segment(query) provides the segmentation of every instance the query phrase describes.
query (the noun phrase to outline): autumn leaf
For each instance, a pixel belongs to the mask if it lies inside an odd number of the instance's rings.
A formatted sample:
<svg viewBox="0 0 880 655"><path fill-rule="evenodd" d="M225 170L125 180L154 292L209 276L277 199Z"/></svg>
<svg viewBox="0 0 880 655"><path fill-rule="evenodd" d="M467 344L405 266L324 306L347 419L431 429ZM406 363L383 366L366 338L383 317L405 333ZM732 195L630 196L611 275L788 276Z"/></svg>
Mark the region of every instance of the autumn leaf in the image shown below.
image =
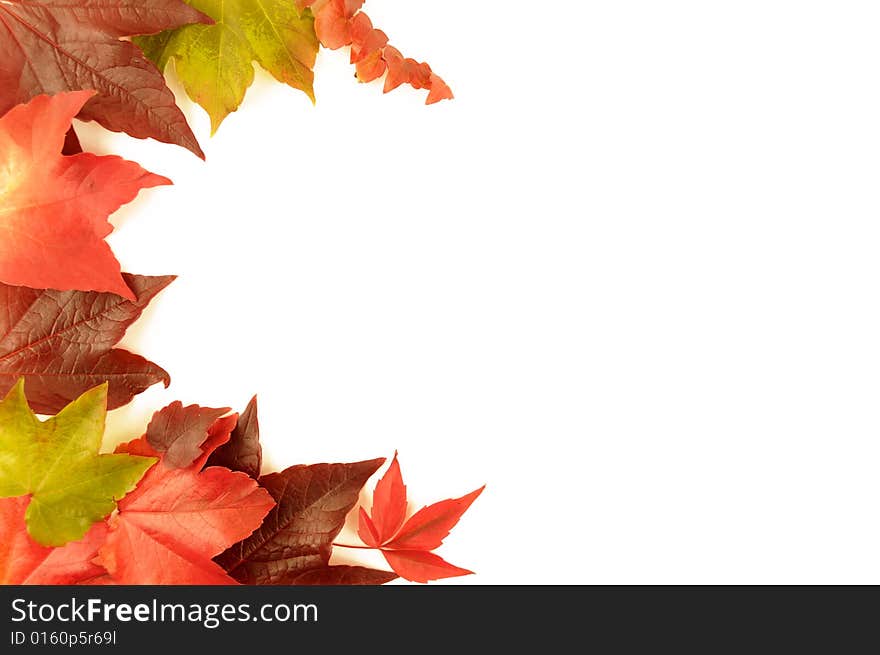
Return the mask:
<svg viewBox="0 0 880 655"><path fill-rule="evenodd" d="M434 550L440 546L464 513L482 492L485 487L482 487L460 498L441 501L423 508L410 517L397 534L394 539L384 543L384 547L397 549ZM375 506L373 512L375 517Z"/></svg>
<svg viewBox="0 0 880 655"><path fill-rule="evenodd" d="M406 507L406 492L396 453L386 473L379 481L374 492L371 513L367 512L363 507L359 508L358 535L368 547L380 549L392 569L402 577L411 581L420 582L464 575L473 572L448 563L431 551L439 547L465 512L483 491L482 487L460 498L444 500L424 507L404 522Z"/></svg>
<svg viewBox="0 0 880 655"><path fill-rule="evenodd" d="M277 503L260 527L254 533L219 556L216 560L233 578L245 584L291 584L304 570L324 568L328 565L334 539L342 528L346 517L357 501L359 492L366 481L383 463L383 458L349 464L319 464L308 466L293 466L281 472L262 476L259 484L268 491Z"/></svg>
<svg viewBox="0 0 880 655"><path fill-rule="evenodd" d="M82 538L93 524L112 512L118 500L131 490L156 460L151 457L142 457L123 454L99 455L106 414L107 385L102 385L87 392L45 422L39 420L28 405L22 379L9 392L0 404L0 498L30 495L25 517L28 532L37 543L46 546L59 546Z"/></svg>
<svg viewBox="0 0 880 655"><path fill-rule="evenodd" d="M43 546L34 541L26 531L25 514L29 500L26 496L0 499L0 584L57 585L77 584L103 575L105 570L92 562L106 535L107 525L103 522L95 523L81 540L72 542L57 548Z"/></svg>
<svg viewBox="0 0 880 655"><path fill-rule="evenodd" d="M112 292L133 301L137 298L120 274L120 266L104 239L113 230L106 218L122 205L131 201L141 189L170 184L168 179L149 173L136 164L117 157L82 154L66 157L61 155L66 133L74 116L93 94L87 91L35 97L26 105L17 106L0 118L0 235L0 282L37 289L50 289ZM0 4L0 18L6 9L6 4Z"/></svg>
<svg viewBox="0 0 880 655"><path fill-rule="evenodd" d="M230 408L205 408L194 405L184 407L181 402L177 401L155 413L147 428L146 439L152 448L163 455L162 461L165 466L172 468L187 467L203 455L202 445L208 440L210 429L221 417L229 412ZM233 417L226 432L227 439L238 418Z"/></svg>
<svg viewBox="0 0 880 655"><path fill-rule="evenodd" d="M321 44L330 49L338 49L345 46L351 46L350 63L356 65L356 75L361 82L369 82L386 75L383 91L387 93L403 84L408 84L416 89L427 89L426 105L453 98L452 91L444 81L434 73L428 64L404 57L399 50L388 44L388 36L382 31L375 28L367 15L360 10L365 0L296 0L300 7L310 7L315 17L315 30Z"/></svg>
<svg viewBox="0 0 880 655"><path fill-rule="evenodd" d="M207 462L209 466L222 466L235 471L241 471L255 479L259 479L262 463L262 451L259 436L259 425L257 413L257 400L255 395L240 416L228 442L220 446L209 458Z"/></svg>
<svg viewBox="0 0 880 655"><path fill-rule="evenodd" d="M6 394L22 376L26 381L29 405L38 413L55 414L87 390L108 381L108 410L120 407L150 386L161 381L167 387L171 379L165 370L138 355L113 347L156 294L173 281L173 276L149 277L123 274L123 280L136 298L132 302L112 293L42 290L0 284L0 305L5 309L0 314L0 394Z"/></svg>
<svg viewBox="0 0 880 655"><path fill-rule="evenodd" d="M214 448L227 439L236 421L218 419L214 425L221 426L206 442L201 456L186 468L171 468L163 460L147 473L136 489L120 501L118 511L109 521L110 529L106 542L101 548L97 562L106 568L113 581L120 584L236 584L212 558L251 534L261 523L274 504L272 497L249 476L220 467L202 467ZM158 454L143 437L118 448L117 453Z"/></svg>
<svg viewBox="0 0 880 655"><path fill-rule="evenodd" d="M162 75L142 54L136 46L121 38L136 35L151 34L193 23L207 23L211 20L179 0L69 0L4 0L0 5L0 114L39 95L75 91L95 90L96 94L82 109L78 117L86 121L96 121L109 130L180 145L203 157L202 152Z"/></svg>
<svg viewBox="0 0 880 655"><path fill-rule="evenodd" d="M406 491L398 461L396 452L391 464L386 472L376 485L373 497L372 516L367 515L364 509L360 507L359 518L359 535L366 544L373 547L378 547L387 542L394 536L402 525L406 517L407 501Z"/></svg>
<svg viewBox="0 0 880 655"><path fill-rule="evenodd" d="M318 568L310 569L294 575L290 577L288 584L295 585L381 585L398 578L398 574L359 566L333 565Z"/></svg>
<svg viewBox="0 0 880 655"><path fill-rule="evenodd" d="M429 551L413 550L383 550L382 552L386 560L393 570L403 578L414 582L425 583L435 580L472 574L472 571L455 566L447 562L437 555Z"/></svg>
<svg viewBox="0 0 880 655"><path fill-rule="evenodd" d="M253 61L257 62L280 82L303 91L314 101L313 69L318 48L311 12L299 10L292 0L188 0L190 5L216 20L214 25L190 25L154 36L136 38L136 42L160 70L164 70L170 60L174 59L177 74L189 96L206 110L211 120L213 134L228 114L237 110L254 78Z"/></svg>

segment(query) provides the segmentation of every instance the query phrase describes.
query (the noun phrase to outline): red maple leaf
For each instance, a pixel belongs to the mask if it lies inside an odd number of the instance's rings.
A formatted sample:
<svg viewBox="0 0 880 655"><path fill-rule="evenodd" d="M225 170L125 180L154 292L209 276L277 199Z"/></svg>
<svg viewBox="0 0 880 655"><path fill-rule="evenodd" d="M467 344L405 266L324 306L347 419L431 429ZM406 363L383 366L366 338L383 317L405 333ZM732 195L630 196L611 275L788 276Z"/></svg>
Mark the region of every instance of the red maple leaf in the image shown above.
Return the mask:
<svg viewBox="0 0 880 655"><path fill-rule="evenodd" d="M118 502L118 512L109 519L109 533L97 560L108 571L114 583L127 584L237 584L212 558L248 536L262 524L264 518L275 504L270 494L246 474L215 466L205 467L205 463L216 448L227 441L238 417L234 415L216 420L203 436L202 455L186 467L173 468L161 460L148 471L135 490ZM118 447L116 452L155 456L159 454L147 441L146 436Z"/></svg>
<svg viewBox="0 0 880 655"><path fill-rule="evenodd" d="M402 577L411 581L420 582L469 574L473 572L450 564L430 551L439 547L459 520L485 487L480 488L460 498L444 500L422 508L404 523L406 508L406 490L395 452L395 457L385 474L379 481L374 492L372 509L370 514L363 507L359 508L358 535L368 547L380 549L389 565Z"/></svg>
<svg viewBox="0 0 880 655"><path fill-rule="evenodd" d="M79 583L102 576L104 569L92 562L107 533L106 522L95 523L81 540L55 548L40 545L31 538L26 529L25 512L30 501L29 495L0 499L0 584L68 585Z"/></svg>
<svg viewBox="0 0 880 655"><path fill-rule="evenodd" d="M11 110L0 118L0 235L0 282L37 289L74 290L112 292L133 301L137 298L122 277L119 263L104 239L112 230L107 217L122 205L131 201L141 189L170 184L170 180L148 172L136 164L117 157L81 154L65 157L61 152L72 119L93 94L90 90L49 96L40 96Z"/></svg>

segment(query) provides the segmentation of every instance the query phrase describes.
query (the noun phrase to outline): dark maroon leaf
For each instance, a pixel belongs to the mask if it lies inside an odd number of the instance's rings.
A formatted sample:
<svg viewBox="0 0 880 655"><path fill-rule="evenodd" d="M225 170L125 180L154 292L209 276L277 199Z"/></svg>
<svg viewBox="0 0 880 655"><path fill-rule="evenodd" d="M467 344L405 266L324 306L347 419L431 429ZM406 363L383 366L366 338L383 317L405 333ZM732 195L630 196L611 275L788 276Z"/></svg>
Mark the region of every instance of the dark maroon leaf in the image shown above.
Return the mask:
<svg viewBox="0 0 880 655"><path fill-rule="evenodd" d="M162 75L134 44L121 38L137 35L151 34L193 23L212 23L211 19L179 0L69 0L3 0L0 4L0 115L40 94L52 95L66 91L95 90L98 94L86 104L78 117L83 120L95 120L109 130L180 145L203 157L202 152Z"/></svg>
<svg viewBox="0 0 880 655"><path fill-rule="evenodd" d="M357 566L333 565L309 570L297 573L280 584L301 585L381 585L398 578L396 573Z"/></svg>
<svg viewBox="0 0 880 655"><path fill-rule="evenodd" d="M190 465L203 454L202 446L208 438L211 426L221 417L229 412L230 408L205 408L195 405L184 406L180 401L176 401L155 413L147 428L146 437L149 444L157 451L164 454L163 463L170 468L183 468Z"/></svg>
<svg viewBox="0 0 880 655"><path fill-rule="evenodd" d="M65 156L69 156L81 153L83 152L80 142L73 126L72 125L66 134L65 141L62 150L62 154Z"/></svg>
<svg viewBox="0 0 880 655"><path fill-rule="evenodd" d="M245 411L241 414L228 442L216 450L208 460L207 466L222 466L237 471L241 471L254 478L259 479L262 461L262 452L259 437L259 426L257 412L257 399L255 395L249 402Z"/></svg>
<svg viewBox="0 0 880 655"><path fill-rule="evenodd" d="M356 503L361 489L370 476L383 464L384 458L349 464L319 464L308 466L293 466L281 472L262 476L258 482L272 495L277 504L267 516L261 527L248 537L215 559L233 578L245 584L284 584L299 572L328 566L333 541L343 526L346 516Z"/></svg>
<svg viewBox="0 0 880 655"><path fill-rule="evenodd" d="M21 376L25 378L28 398L35 412L55 414L87 390L109 381L108 409L122 406L151 385L161 382L168 386L170 378L166 371L138 355L113 347L154 296L174 280L173 276L152 277L123 274L123 278L137 298L133 302L111 293L45 290L37 290L0 284L0 394L5 394Z"/></svg>

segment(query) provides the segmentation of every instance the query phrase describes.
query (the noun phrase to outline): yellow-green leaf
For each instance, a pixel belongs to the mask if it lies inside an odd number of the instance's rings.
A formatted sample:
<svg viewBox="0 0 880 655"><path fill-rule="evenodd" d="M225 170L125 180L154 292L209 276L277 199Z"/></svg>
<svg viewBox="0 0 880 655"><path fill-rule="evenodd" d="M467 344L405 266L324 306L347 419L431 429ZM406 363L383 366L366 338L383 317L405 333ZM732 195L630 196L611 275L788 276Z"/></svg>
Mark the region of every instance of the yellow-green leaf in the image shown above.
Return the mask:
<svg viewBox="0 0 880 655"><path fill-rule="evenodd" d="M156 458L117 454L99 454L105 423L108 386L105 384L88 391L45 422L39 420L30 408L25 396L24 381L20 380L0 403L0 497L31 496L25 517L28 532L35 541L46 546L59 546L83 537L91 525L107 516L115 509L117 501L134 488L143 475L155 463Z"/></svg>
<svg viewBox="0 0 880 655"><path fill-rule="evenodd" d="M318 48L313 16L309 10L298 10L292 0L186 0L189 5L214 19L215 25L189 25L152 36L138 37L134 40L161 71L174 58L178 76L190 97L207 111L211 119L212 131L216 130L228 114L237 110L254 78L253 61L257 62L281 82L303 91L314 101L313 84L313 69Z"/></svg>

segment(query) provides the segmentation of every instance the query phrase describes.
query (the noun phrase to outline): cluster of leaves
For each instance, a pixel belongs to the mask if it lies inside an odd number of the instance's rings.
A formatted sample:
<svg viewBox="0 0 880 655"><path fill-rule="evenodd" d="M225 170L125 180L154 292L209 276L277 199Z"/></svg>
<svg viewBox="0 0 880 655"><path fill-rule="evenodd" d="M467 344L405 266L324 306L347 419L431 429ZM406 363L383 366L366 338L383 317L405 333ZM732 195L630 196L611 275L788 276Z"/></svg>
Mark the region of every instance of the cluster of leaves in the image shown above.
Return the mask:
<svg viewBox="0 0 880 655"><path fill-rule="evenodd" d="M330 563L334 543L366 482L384 463L383 458L353 463L300 465L262 476L256 398L241 415L227 413L229 408L207 408L175 402L155 414L142 437L121 445L111 454L99 454L107 405L108 385L92 388L43 423L29 407L23 379L16 383L0 404L0 582L8 584L251 584L255 585L382 584L399 577L421 582L471 573L447 563L429 551L438 546L481 489L461 499L444 501L419 511L404 523L406 505L397 457L375 490L372 519L361 509L361 534L368 546L381 549L394 572Z"/></svg>
<svg viewBox="0 0 880 655"><path fill-rule="evenodd" d="M423 508L407 520L406 491L396 456L377 485L370 515L361 507L358 532L365 546L380 550L394 572L330 563L334 544L368 479L383 465L384 459L338 464L299 465L263 476L256 398L239 417L227 408L207 408L175 402L155 414L141 437L119 446L113 454L100 454L106 411L123 405L154 383L170 384L169 375L157 365L116 345L153 297L174 280L172 276L149 277L125 274L104 239L111 230L108 216L142 189L170 182L118 157L87 154L62 155L74 116L99 98L89 89L35 97L0 116L0 307L0 435L0 583L22 584L381 584L399 577L421 582L471 573L432 554L482 489ZM64 7L46 1L22 5L22 12L63 11ZM101 21L91 10L119 0L101 0L83 13L105 29L112 21ZM10 26L3 16L8 3L0 3L0 24ZM35 412L52 416L42 422Z"/></svg>
<svg viewBox="0 0 880 655"><path fill-rule="evenodd" d="M387 71L385 92L405 82L417 88L429 89L428 103L452 97L451 91L427 66L402 57L359 11L363 0L123 0L4 0L0 5L0 115L38 95L90 90L95 92L78 113L78 119L96 121L109 130L180 145L203 157L203 153L160 72L173 60L180 79L189 96L209 113L214 131L240 105L254 77L255 61L282 83L301 90L314 100L313 72L319 41L329 48L352 45L352 62L358 64L358 77L363 81L375 80ZM78 152L78 142L71 132L66 152Z"/></svg>
<svg viewBox="0 0 880 655"><path fill-rule="evenodd" d="M311 8L315 16L315 29L321 44L330 49L337 49L347 46L351 47L350 62L355 65L357 78L362 82L370 82L381 77L387 73L383 91L387 93L403 84L408 84L416 89L428 89L426 104L432 104L445 99L452 99L453 95L448 85L432 71L431 67L426 63L403 57L399 50L389 45L389 37L381 30L374 28L371 19L361 10L365 0L297 0L300 6Z"/></svg>

